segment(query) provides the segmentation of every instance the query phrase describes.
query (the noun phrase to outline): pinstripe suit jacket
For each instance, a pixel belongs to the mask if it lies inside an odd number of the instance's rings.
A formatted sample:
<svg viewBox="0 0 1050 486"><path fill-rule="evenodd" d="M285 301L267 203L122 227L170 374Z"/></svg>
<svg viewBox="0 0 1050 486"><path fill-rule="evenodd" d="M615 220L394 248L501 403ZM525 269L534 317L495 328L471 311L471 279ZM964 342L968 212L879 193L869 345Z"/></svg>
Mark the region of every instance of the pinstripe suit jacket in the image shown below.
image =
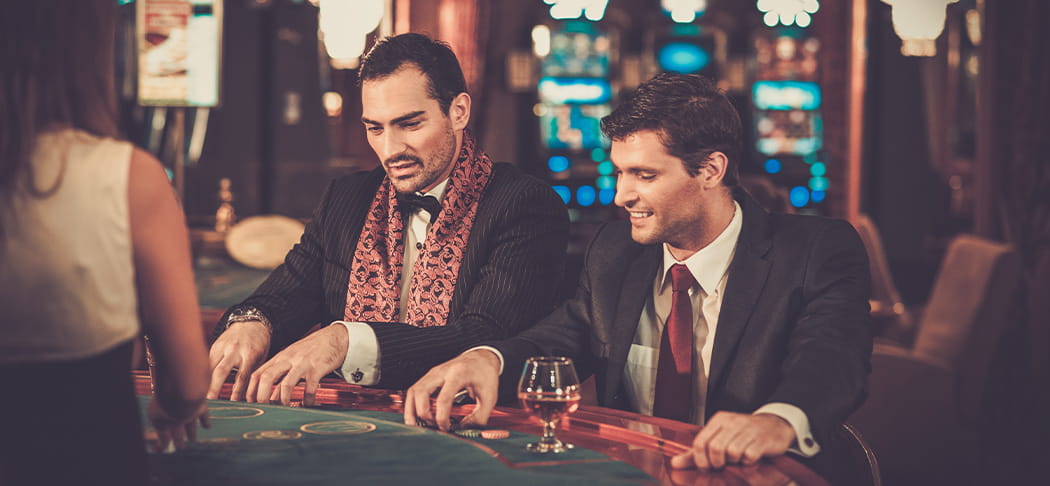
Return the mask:
<svg viewBox="0 0 1050 486"><path fill-rule="evenodd" d="M870 280L866 252L854 229L845 221L816 217L766 213L749 195L739 193L735 195L743 210L743 226L729 271L712 352L705 409L708 417L719 410L749 414L767 402L791 403L804 411L823 452L807 463L830 478L840 474L833 469L841 454L837 429L864 400L873 342L867 303ZM514 390L522 364L529 355L565 355L575 357L581 375L595 374L598 404L626 410L629 406L623 388L625 364L645 302L652 297L653 282L663 259L660 245L640 245L631 239L629 223L620 221L602 227L589 246L575 297L558 308L554 313L513 339L492 343L504 355L506 370L501 378L501 398L507 399L504 389Z"/></svg>
<svg viewBox="0 0 1050 486"><path fill-rule="evenodd" d="M556 289L563 273L568 234L567 208L548 185L505 163L498 163L480 202L456 284L446 327L419 328L401 323L370 323L378 339L380 355L380 387L406 388L429 369L479 342L512 336L553 309ZM274 353L292 343L318 322L325 325L343 318L350 268L366 213L386 173L379 168L339 178L330 184L298 244L288 254L285 260L247 300L229 310L248 305L259 308L275 328L270 352Z"/></svg>

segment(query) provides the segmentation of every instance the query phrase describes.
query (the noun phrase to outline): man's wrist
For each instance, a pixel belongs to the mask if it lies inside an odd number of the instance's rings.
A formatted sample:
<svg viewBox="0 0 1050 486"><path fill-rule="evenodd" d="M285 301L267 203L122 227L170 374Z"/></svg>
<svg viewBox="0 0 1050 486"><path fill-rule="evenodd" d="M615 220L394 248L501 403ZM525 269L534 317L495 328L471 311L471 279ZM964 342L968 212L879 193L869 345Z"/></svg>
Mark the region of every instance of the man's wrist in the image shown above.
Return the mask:
<svg viewBox="0 0 1050 486"><path fill-rule="evenodd" d="M476 351L487 351L489 352L478 355L479 359L491 360L490 363L494 364L498 371L498 375L502 375L504 367L504 360L502 355L499 350L491 346L476 346L476 347L469 349L462 354L464 355ZM489 356L486 358L480 358L481 356Z"/></svg>
<svg viewBox="0 0 1050 486"><path fill-rule="evenodd" d="M273 328L268 318L257 308L253 306L242 306L230 311L225 320L224 331L228 329L233 323L252 321L258 322L264 326L271 337L273 333Z"/></svg>

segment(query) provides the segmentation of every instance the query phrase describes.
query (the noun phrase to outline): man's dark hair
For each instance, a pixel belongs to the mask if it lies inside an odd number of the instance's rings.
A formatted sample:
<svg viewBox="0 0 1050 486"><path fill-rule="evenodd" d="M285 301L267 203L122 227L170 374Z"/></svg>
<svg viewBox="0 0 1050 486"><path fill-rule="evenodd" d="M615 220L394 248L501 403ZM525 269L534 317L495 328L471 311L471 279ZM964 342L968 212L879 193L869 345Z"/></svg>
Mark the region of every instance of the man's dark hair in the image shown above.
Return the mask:
<svg viewBox="0 0 1050 486"><path fill-rule="evenodd" d="M361 61L358 74L359 85L365 82L384 78L399 70L407 63L413 64L421 70L428 80L428 96L438 101L443 112L447 114L452 101L458 94L467 92L467 86L458 60L448 44L417 33L408 33L385 38L376 43Z"/></svg>
<svg viewBox="0 0 1050 486"><path fill-rule="evenodd" d="M604 134L612 140L621 140L632 134L645 130L657 131L668 153L683 160L687 172L694 177L703 168L712 153L716 151L724 153L728 160L723 185L734 188L739 182L738 168L742 129L739 114L721 90L708 78L697 75L674 73L661 73L641 85L610 114L602 119L601 128Z"/></svg>

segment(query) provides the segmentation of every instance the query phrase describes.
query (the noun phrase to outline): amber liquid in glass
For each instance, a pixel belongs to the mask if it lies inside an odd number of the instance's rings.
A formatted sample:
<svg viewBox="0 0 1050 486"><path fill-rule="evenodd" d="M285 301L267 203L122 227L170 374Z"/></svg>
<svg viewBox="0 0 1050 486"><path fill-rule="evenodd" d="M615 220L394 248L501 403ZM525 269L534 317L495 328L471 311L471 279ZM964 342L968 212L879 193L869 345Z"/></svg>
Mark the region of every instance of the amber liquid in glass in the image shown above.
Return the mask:
<svg viewBox="0 0 1050 486"><path fill-rule="evenodd" d="M532 415L538 418L545 423L552 423L557 421L565 415L575 412L579 408L580 394L572 394L568 395L552 393L519 393L518 397L526 411Z"/></svg>

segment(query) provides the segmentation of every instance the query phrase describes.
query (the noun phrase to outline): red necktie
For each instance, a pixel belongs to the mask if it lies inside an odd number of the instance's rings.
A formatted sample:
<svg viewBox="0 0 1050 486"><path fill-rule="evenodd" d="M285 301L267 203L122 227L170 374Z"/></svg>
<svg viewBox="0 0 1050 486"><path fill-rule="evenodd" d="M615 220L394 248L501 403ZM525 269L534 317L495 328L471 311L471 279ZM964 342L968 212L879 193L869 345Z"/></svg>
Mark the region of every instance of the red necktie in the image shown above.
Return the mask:
<svg viewBox="0 0 1050 486"><path fill-rule="evenodd" d="M695 280L685 265L675 264L670 269L672 289L671 309L666 322L661 340L655 390L654 415L681 421L689 421L692 398L693 326L692 305L688 291Z"/></svg>

